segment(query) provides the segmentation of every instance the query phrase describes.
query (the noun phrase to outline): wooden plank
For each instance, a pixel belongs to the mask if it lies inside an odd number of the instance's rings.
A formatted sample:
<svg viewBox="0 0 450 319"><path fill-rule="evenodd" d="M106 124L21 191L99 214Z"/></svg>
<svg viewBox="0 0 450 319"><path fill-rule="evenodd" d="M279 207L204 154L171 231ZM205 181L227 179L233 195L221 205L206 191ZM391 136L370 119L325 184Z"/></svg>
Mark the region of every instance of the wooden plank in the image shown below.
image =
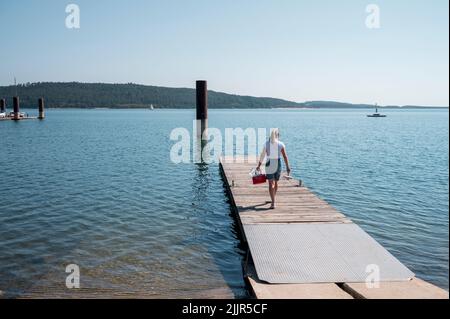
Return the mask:
<svg viewBox="0 0 450 319"><path fill-rule="evenodd" d="M277 218L281 219L285 218L292 219L296 218L300 219L303 218L317 219L328 218L338 218L345 219L345 216L344 216L337 214L325 214L321 215L307 214L266 214L268 215L262 214L240 214L240 217L243 218L251 219L256 218L261 220L266 219L270 219Z"/></svg>
<svg viewBox="0 0 450 319"><path fill-rule="evenodd" d="M288 203L277 203L278 210L284 210L290 212L297 212L295 213L312 210L317 212L317 210L337 212L336 210L329 206L323 205L316 205L307 203L302 205L295 205ZM260 203L262 204L253 205L237 206L240 212L244 213L247 212L252 212L265 211L270 208L270 203ZM300 207L303 210L296 210Z"/></svg>
<svg viewBox="0 0 450 319"><path fill-rule="evenodd" d="M278 219L280 220L287 219L291 220L300 219L298 220L305 219L347 219L343 216L337 215L322 215L324 216L308 215L292 214L286 215L288 214L280 215L267 215L260 214L256 215L240 215L241 218L244 219L250 220L255 219L261 220L274 219Z"/></svg>
<svg viewBox="0 0 450 319"><path fill-rule="evenodd" d="M307 210L297 211L289 209L288 210L284 209L273 209L275 210L267 209L263 209L259 210L246 210L244 211L240 210L240 218L245 216L249 217L256 216L266 217L271 216L291 216L289 217L296 216L314 216L318 217L325 216L335 216L344 217L346 216L336 211L330 210Z"/></svg>
<svg viewBox="0 0 450 319"><path fill-rule="evenodd" d="M263 283L249 276L248 281L257 299L353 299L352 296L347 293L334 283L324 284L283 284L275 285Z"/></svg>
<svg viewBox="0 0 450 319"><path fill-rule="evenodd" d="M278 187L277 195L283 196L287 196L294 195L302 198L307 197L316 197L315 195L309 192L305 189L303 189L295 187L288 187L282 188ZM233 187L233 194L237 196L242 195L247 195L258 196L263 195L267 196L268 192L268 188L264 187L265 188L255 188L251 189L247 188Z"/></svg>
<svg viewBox="0 0 450 319"><path fill-rule="evenodd" d="M234 194L235 189L233 187L232 191L235 198L248 199L255 202L265 201L270 200L269 193L269 188L260 193L255 192L252 194L251 192L238 194L239 189ZM300 193L296 194L284 194L281 192L277 192L277 199L282 199L285 197L289 197L290 200L294 200L296 199L301 202L310 201L319 202L326 204L328 203L312 194L304 194Z"/></svg>
<svg viewBox="0 0 450 319"><path fill-rule="evenodd" d="M254 191L249 190L233 189L233 193L235 197L249 197L249 199L255 200L267 198L269 195L269 189L254 190ZM278 190L277 194L277 198L295 199L304 200L318 201L318 198L312 194L308 193L303 193L292 191Z"/></svg>
<svg viewBox="0 0 450 319"><path fill-rule="evenodd" d="M321 208L328 208L333 209L332 207L322 202L312 200L308 201L303 201L300 199L293 199L277 198L276 203L277 208L285 207L290 208L297 210L312 208L320 209ZM267 206L271 202L266 198L261 198L258 200L252 201L248 199L240 197L234 198L234 203L240 208L247 208L254 207L254 208Z"/></svg>
<svg viewBox="0 0 450 319"><path fill-rule="evenodd" d="M364 283L347 283L343 284L343 289L356 298L363 299L449 299L449 293L443 289L437 287L418 278L415 278L410 281L404 282L381 282L379 288L370 288Z"/></svg>
<svg viewBox="0 0 450 319"><path fill-rule="evenodd" d="M269 284L258 279L253 261L251 259L247 264L245 271L246 275L245 277L254 295L258 299L352 299L352 296L341 289L338 285L333 283L305 284Z"/></svg>
<svg viewBox="0 0 450 319"><path fill-rule="evenodd" d="M312 211L290 211L292 210L287 211L278 209L273 211L269 209L265 210L266 209L258 211L240 211L240 217L250 217L259 216L263 217L274 216L291 216L289 217L296 216L316 216L320 217L323 216L333 216L346 217L343 214L332 211L323 211L319 213Z"/></svg>

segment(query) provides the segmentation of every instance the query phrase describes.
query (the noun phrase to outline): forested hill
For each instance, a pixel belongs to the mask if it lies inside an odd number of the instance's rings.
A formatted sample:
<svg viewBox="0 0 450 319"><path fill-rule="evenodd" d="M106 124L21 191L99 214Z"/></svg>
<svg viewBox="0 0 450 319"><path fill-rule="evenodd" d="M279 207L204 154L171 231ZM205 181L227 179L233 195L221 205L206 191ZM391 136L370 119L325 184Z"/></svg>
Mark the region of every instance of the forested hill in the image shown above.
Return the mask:
<svg viewBox="0 0 450 319"><path fill-rule="evenodd" d="M130 84L79 83L73 82L71 83L41 83L23 84L16 86L0 87L0 98L6 98L10 107L12 98L16 93L20 96L21 107L35 107L39 97L45 97L46 107L55 108L147 108L152 105L156 108L194 108L196 99L195 90L186 88L171 88ZM266 108L289 107L302 107L302 104L279 99L232 95L218 92L209 91L209 108Z"/></svg>
<svg viewBox="0 0 450 319"><path fill-rule="evenodd" d="M0 98L7 99L8 108L12 108L12 96L19 95L21 103L21 107L25 108L29 107L33 108L37 107L37 102L40 97L45 98L47 108L148 108L152 105L156 108L195 108L195 90L187 88L173 88L139 85L130 83L126 84L82 83L75 82L65 83L30 83L13 86L0 86ZM209 108L243 108L247 109L268 108L307 108L318 109L322 108L339 109L353 108L360 109L374 108L374 105L344 103L329 101L315 101L300 103L273 98L244 96L209 91ZM384 106L384 108L432 108L425 106Z"/></svg>

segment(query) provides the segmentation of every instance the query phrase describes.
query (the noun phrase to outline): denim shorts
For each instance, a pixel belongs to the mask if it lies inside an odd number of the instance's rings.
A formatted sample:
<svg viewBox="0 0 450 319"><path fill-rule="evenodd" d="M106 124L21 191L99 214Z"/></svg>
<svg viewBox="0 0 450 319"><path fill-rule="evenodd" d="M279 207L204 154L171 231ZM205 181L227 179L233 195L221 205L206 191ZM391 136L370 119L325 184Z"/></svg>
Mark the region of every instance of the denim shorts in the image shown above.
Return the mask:
<svg viewBox="0 0 450 319"><path fill-rule="evenodd" d="M276 160L272 159L273 160L268 160L266 164L266 175L268 180L274 180L279 181L281 176L281 172L282 168L281 163L281 159Z"/></svg>

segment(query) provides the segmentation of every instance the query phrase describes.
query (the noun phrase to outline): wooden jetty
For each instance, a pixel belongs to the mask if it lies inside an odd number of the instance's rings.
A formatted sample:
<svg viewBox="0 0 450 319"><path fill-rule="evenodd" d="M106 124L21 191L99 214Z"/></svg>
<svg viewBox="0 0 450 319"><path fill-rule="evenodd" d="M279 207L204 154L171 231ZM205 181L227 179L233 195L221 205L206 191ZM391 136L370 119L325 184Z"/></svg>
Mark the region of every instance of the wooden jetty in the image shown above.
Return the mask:
<svg viewBox="0 0 450 319"><path fill-rule="evenodd" d="M269 210L270 205L267 185L252 185L249 173L256 165L256 158L246 159L242 157L232 158L227 157L220 160L220 169L243 240L248 245L248 260L245 267L246 279L257 299L353 299L448 299L448 292L440 288L416 278L408 269L391 255L386 250L348 218L294 179L280 181L276 209ZM340 270L335 264L339 262L339 255L332 256L334 250L351 255L346 261L349 268L351 263L358 264L359 255L371 261L372 256L381 263L385 263L382 273L392 272L392 276L386 275L379 283L378 287L369 286L364 280L355 280L358 276L357 271L351 272L344 263ZM321 234L326 237L315 236L305 237L303 230L309 231L311 227L319 230L326 226L332 231ZM348 230L355 233L344 234ZM301 258L295 259L297 253ZM331 254L327 261L327 253ZM295 241L300 239L300 245ZM335 230L344 231L340 233Z"/></svg>
<svg viewBox="0 0 450 319"><path fill-rule="evenodd" d="M38 103L38 116L30 116L27 114L20 112L20 100L18 96L14 96L13 99L13 111L9 113L6 112L6 99L0 99L0 121L4 121L11 120L16 121L29 120L38 119L42 120L45 119L45 105L44 98L39 98Z"/></svg>

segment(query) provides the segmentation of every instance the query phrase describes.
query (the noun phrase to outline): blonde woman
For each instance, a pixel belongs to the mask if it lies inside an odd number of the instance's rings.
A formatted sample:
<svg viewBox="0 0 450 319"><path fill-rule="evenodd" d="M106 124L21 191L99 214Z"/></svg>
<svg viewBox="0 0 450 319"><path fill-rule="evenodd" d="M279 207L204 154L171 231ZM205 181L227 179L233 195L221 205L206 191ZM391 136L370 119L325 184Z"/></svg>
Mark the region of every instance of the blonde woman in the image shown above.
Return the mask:
<svg viewBox="0 0 450 319"><path fill-rule="evenodd" d="M278 188L278 182L281 176L281 157L282 155L286 166L287 174L290 175L291 171L288 158L285 147L284 143L279 140L280 136L279 129L273 129L271 133L270 139L266 143L261 154L259 164L258 162L257 170L260 170L262 164L265 158L267 158L266 167L266 172L267 178L269 182L269 193L271 198L272 204L270 209L275 209L276 196Z"/></svg>

